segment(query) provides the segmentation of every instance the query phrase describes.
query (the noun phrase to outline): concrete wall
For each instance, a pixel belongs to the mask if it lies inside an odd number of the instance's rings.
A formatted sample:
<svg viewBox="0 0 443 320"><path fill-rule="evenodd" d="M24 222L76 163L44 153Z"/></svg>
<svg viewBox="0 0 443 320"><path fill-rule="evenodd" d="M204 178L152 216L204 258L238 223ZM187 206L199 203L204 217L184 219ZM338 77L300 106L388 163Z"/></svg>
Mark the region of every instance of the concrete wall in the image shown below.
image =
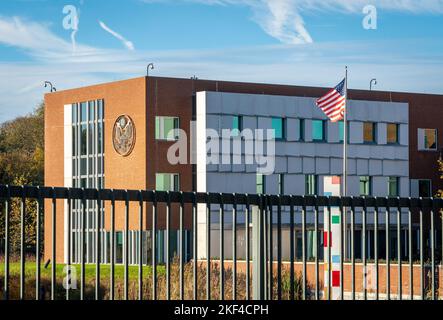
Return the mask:
<svg viewBox="0 0 443 320"><path fill-rule="evenodd" d="M284 189L286 194L305 195L304 175L309 174L316 174L320 176L337 175L342 174L342 164L343 144L339 142L339 129L337 123L327 122L326 142L311 142L312 119L328 119L315 104L314 98L211 92L197 94L197 104L204 104L206 112L206 126L215 130L221 134L222 129L231 129L232 115L243 115L243 129L271 128L271 117L282 117L286 119L287 140L277 141L275 147L275 172L266 177L266 192L272 194L278 193L277 173L285 173ZM387 180L389 176L398 176L400 180L400 196L409 196L409 179L408 126L408 105L404 103L361 101L350 100L348 112L349 126L348 171L349 195L359 196L359 176L368 175L373 176L373 195L384 197L387 193ZM257 165L247 166L224 164L207 166L205 186L198 191L256 193L255 177ZM363 121L377 122L377 144L363 144ZM397 123L400 127L399 145L388 145L386 141L386 123ZM299 132L300 118L305 120L305 141L300 141ZM220 150L220 158L226 151ZM243 149L242 156L246 155Z"/></svg>

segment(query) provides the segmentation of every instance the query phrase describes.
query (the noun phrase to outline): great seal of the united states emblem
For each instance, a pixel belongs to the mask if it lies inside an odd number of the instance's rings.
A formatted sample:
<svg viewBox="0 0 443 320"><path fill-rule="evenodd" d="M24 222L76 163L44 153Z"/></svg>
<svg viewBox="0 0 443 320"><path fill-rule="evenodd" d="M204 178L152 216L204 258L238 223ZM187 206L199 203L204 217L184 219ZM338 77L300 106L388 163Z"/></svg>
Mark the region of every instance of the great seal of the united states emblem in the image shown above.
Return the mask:
<svg viewBox="0 0 443 320"><path fill-rule="evenodd" d="M122 156L126 156L130 155L134 147L136 139L136 132L134 123L131 118L127 115L120 115L115 122L113 130L113 145L116 152Z"/></svg>

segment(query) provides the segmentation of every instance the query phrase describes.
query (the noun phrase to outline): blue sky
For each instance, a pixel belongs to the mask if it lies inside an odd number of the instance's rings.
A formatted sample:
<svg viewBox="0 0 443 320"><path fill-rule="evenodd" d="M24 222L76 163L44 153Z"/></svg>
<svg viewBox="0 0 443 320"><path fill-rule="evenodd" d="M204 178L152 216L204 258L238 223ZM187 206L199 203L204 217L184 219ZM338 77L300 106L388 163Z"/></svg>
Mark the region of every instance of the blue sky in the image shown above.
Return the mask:
<svg viewBox="0 0 443 320"><path fill-rule="evenodd" d="M47 89L42 87L45 80L51 80L59 90L144 75L148 62L155 62L153 75L183 77L197 76L203 78L240 81L322 86L334 86L341 80L345 64L349 66L349 87L368 89L370 78L378 78L376 89L383 90L443 93L443 0L207 0L9 0L0 2L0 122L29 112L41 101ZM63 24L65 16L62 9L68 5L74 6L78 14L78 29L73 38ZM364 29L362 22L366 15L362 9L371 4L377 13L377 29Z"/></svg>

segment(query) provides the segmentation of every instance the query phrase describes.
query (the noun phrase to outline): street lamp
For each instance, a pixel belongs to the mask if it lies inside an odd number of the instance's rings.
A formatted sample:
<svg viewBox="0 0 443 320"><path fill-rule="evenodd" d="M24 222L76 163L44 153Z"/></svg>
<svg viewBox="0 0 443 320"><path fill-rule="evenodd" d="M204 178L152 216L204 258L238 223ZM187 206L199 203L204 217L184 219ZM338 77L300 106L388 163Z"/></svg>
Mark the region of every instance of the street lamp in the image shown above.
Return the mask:
<svg viewBox="0 0 443 320"><path fill-rule="evenodd" d="M51 82L47 81L44 82L44 86L46 89L49 85L50 89L51 94L52 92L56 92L57 90L52 84Z"/></svg>
<svg viewBox="0 0 443 320"><path fill-rule="evenodd" d="M147 67L147 76L149 76L149 72L150 68L152 71L154 68L154 64L153 63L149 63Z"/></svg>
<svg viewBox="0 0 443 320"><path fill-rule="evenodd" d="M371 78L370 85L370 91L372 91L372 87L373 85L377 85L377 79L373 78L372 80Z"/></svg>

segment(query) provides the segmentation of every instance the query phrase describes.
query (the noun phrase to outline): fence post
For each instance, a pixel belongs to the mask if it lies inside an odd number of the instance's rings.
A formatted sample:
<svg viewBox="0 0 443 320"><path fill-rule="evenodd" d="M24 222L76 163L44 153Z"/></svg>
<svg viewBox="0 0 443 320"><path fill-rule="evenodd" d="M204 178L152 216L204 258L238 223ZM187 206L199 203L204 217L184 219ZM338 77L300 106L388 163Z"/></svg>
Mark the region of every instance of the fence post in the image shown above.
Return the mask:
<svg viewBox="0 0 443 320"><path fill-rule="evenodd" d="M263 218L263 213L258 206L251 206L252 218L252 249L253 253L252 257L253 263L252 281L253 285L253 300L264 300L265 287L264 280L264 238L263 233L264 229Z"/></svg>

